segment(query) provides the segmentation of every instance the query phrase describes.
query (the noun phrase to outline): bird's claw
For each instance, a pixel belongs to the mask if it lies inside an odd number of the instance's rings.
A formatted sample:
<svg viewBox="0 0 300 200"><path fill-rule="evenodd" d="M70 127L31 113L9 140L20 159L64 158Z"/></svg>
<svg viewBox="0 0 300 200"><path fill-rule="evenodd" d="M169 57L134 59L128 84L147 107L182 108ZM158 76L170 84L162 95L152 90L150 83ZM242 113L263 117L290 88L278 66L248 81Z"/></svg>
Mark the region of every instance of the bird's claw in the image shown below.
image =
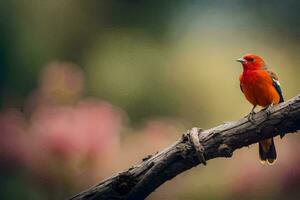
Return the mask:
<svg viewBox="0 0 300 200"><path fill-rule="evenodd" d="M274 106L273 102L272 104L271 104L264 109L264 110L266 113L268 119L271 114L272 110Z"/></svg>
<svg viewBox="0 0 300 200"><path fill-rule="evenodd" d="M248 119L251 123L255 123L254 117L256 113L255 112L253 109L248 115L247 117Z"/></svg>

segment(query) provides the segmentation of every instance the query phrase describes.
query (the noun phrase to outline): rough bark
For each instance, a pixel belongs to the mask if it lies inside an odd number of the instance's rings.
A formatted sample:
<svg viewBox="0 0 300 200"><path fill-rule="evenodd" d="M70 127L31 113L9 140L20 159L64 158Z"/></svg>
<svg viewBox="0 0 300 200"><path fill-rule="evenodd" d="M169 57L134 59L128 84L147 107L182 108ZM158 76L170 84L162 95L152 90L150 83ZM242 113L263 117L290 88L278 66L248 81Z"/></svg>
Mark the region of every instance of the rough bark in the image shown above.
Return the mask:
<svg viewBox="0 0 300 200"><path fill-rule="evenodd" d="M300 94L286 102L274 107L268 115L265 111L258 112L254 117L254 122L249 120L245 117L237 121L229 122L207 130L196 128L186 131L181 138L172 145L161 152L143 159L143 162L138 165L131 167L127 171L121 172L101 182L97 185L72 197L72 200L124 200L134 200L143 199L165 182L173 178L177 175L187 170L200 164L206 164L206 161L218 157L231 157L233 152L237 149L248 146L259 141L282 134L295 132L300 129Z"/></svg>

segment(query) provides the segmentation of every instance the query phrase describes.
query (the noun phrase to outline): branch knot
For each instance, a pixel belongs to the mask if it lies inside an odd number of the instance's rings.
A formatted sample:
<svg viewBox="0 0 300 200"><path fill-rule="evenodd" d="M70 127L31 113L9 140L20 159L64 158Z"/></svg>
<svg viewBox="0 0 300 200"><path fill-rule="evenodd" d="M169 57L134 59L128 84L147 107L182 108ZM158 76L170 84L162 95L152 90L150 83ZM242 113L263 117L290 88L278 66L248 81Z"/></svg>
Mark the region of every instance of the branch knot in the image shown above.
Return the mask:
<svg viewBox="0 0 300 200"><path fill-rule="evenodd" d="M222 144L218 147L218 151L226 157L231 157L232 155L232 149L226 144Z"/></svg>
<svg viewBox="0 0 300 200"><path fill-rule="evenodd" d="M194 128L191 129L188 134L188 138L191 143L196 151L196 152L199 162L204 164L205 165L207 164L204 156L204 152L205 150L203 146L200 141L200 137L199 136L203 130L204 129L194 127Z"/></svg>

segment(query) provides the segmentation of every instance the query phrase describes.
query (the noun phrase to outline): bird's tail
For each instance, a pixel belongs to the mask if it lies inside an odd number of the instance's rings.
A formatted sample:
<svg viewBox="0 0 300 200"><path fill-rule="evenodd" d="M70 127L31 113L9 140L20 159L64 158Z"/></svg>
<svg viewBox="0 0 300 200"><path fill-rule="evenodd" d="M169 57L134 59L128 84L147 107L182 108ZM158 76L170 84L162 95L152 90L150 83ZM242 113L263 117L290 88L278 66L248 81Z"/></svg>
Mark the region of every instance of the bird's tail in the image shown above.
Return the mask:
<svg viewBox="0 0 300 200"><path fill-rule="evenodd" d="M273 164L276 160L277 157L276 150L273 138L269 139L267 139L260 142L259 143L259 153L260 159L263 164L266 162L268 162L268 164Z"/></svg>

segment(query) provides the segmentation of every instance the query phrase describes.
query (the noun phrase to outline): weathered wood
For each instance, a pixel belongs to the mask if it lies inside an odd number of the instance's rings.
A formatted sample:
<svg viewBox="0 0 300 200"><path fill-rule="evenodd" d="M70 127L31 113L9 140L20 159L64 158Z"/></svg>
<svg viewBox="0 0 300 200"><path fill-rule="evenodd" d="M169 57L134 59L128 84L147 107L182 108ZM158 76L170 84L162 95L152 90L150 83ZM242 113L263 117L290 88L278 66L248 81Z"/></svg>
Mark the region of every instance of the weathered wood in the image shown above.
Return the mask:
<svg viewBox="0 0 300 200"><path fill-rule="evenodd" d="M122 172L103 181L91 188L78 194L70 199L75 200L137 200L146 198L152 192L162 184L179 174L210 159L218 157L231 157L233 152L237 149L243 147L256 143L264 139L283 134L294 132L300 129L300 94L286 102L274 107L269 116L265 111L258 112L254 117L255 122L250 122L246 117L239 120L223 124L207 130L193 129L184 133L182 137L172 145L161 152L151 157L145 158L142 163L130 168L126 171ZM190 139L190 132L196 130L198 133L200 146ZM205 154L201 154L201 147L203 148ZM201 156L204 156L204 161Z"/></svg>

